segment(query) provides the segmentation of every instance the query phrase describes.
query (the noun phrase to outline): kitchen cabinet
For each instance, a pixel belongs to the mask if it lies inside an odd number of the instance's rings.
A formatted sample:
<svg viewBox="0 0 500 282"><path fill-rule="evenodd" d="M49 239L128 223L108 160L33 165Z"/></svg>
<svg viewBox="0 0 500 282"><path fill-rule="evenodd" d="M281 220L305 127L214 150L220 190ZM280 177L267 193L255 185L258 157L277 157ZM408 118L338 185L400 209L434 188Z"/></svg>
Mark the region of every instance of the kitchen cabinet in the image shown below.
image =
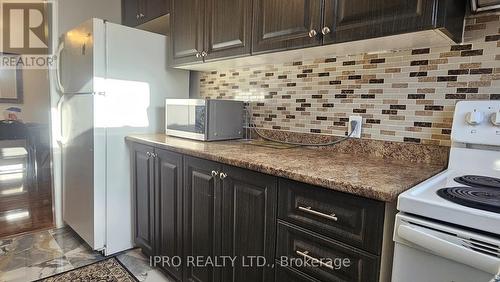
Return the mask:
<svg viewBox="0 0 500 282"><path fill-rule="evenodd" d="M221 188L217 180L217 176L216 172L220 170L220 164L211 161L189 157L185 157L184 162L184 230L184 256L191 256L214 257L220 255L221 222ZM211 266L206 266L196 267L192 265L184 264L184 281L200 281L198 282L220 281L220 268L215 268Z"/></svg>
<svg viewBox="0 0 500 282"><path fill-rule="evenodd" d="M154 239L155 245L155 255L172 258L177 257L182 257L183 252L182 248L183 238L182 222L183 222L182 214L183 200L183 181L182 176L183 166L182 155L164 150L155 149L153 157L155 164L155 225L155 235ZM172 264L166 264L160 266L172 276L178 280L182 280L182 266L177 267Z"/></svg>
<svg viewBox="0 0 500 282"><path fill-rule="evenodd" d="M392 241L391 236L393 223L385 223L387 216L386 205L382 202L327 189L187 155L132 142L132 169L134 189L134 236L136 244L145 254L184 258L182 267L176 268L167 266L162 269L177 281L223 282L238 281L261 281L265 282L280 281L379 281L379 275L382 271L382 256L392 256L392 250L384 254L386 240ZM327 259L348 258L350 266L338 269L328 261L318 267L287 265L282 265L282 257L293 259ZM225 257L235 258L234 267L229 263L224 267L215 267L204 260L199 267L187 262L188 256L215 259ZM256 263L262 263L266 266L259 267Z"/></svg>
<svg viewBox="0 0 500 282"><path fill-rule="evenodd" d="M324 44L344 42L396 34L416 31L438 27L437 20L447 12L451 17L455 13L460 10L465 11L465 1L410 0L326 0L324 12L324 28L331 31L324 36ZM459 20L459 22L463 20L463 12ZM459 23L461 32L462 23ZM457 11L450 11L453 9Z"/></svg>
<svg viewBox="0 0 500 282"><path fill-rule="evenodd" d="M170 62L175 65L180 65L188 63L199 63L203 62L202 54L204 46L204 42L205 0L172 0L172 12L170 17L171 35L170 46L169 50Z"/></svg>
<svg viewBox="0 0 500 282"><path fill-rule="evenodd" d="M274 270L269 267L255 267L257 261L253 261L253 266L249 267L250 260L243 261L242 257L259 256L264 257L266 262L270 264L274 262L275 252L276 211L277 189L277 179L271 176L235 167L224 166L220 175L222 186L222 255L236 258L235 267L225 268L222 281L239 281L243 282L274 281Z"/></svg>
<svg viewBox="0 0 500 282"><path fill-rule="evenodd" d="M321 46L412 32L436 30L431 35L442 40L446 36L457 42L461 41L464 17L466 8L466 0L304 0L255 0L251 1L237 0L173 0L171 33L173 45L169 53L173 58L171 65L184 67L200 63L251 55L310 47ZM387 44L386 49L393 49L394 45ZM325 47L325 54L331 54Z"/></svg>
<svg viewBox="0 0 500 282"><path fill-rule="evenodd" d="M206 12L207 18L205 32L205 47L206 55L204 58L205 62L220 58L226 58L245 55L250 55L251 47L252 25L252 0L207 0L207 5Z"/></svg>
<svg viewBox="0 0 500 282"><path fill-rule="evenodd" d="M254 0L254 16L253 20L254 28L254 33L252 45L253 53L272 50L276 51L281 50L288 50L298 48L317 46L321 45L321 38L318 32L322 24L322 0Z"/></svg>
<svg viewBox="0 0 500 282"><path fill-rule="evenodd" d="M140 144L134 144L132 152L132 172L133 194L134 226L133 235L136 246L140 247L146 255L154 255L154 222L155 208L154 201L155 197L154 192L154 163L151 155L154 151L154 147L152 147Z"/></svg>
<svg viewBox="0 0 500 282"><path fill-rule="evenodd" d="M244 0L174 0L172 8L171 25L171 60L174 65L182 65L188 63L198 63L224 57L225 58L250 54L251 45L252 1Z"/></svg>
<svg viewBox="0 0 500 282"><path fill-rule="evenodd" d="M170 0L122 0L122 23L127 26L135 27L142 24L164 15L168 14L170 11Z"/></svg>
<svg viewBox="0 0 500 282"><path fill-rule="evenodd" d="M182 225L183 221L182 214L183 198L182 173L183 169L182 162L182 155L148 146L134 143L131 150L132 162L134 229L134 241L136 246L140 247L145 254L149 256L181 257L183 253L182 246ZM182 280L182 267L176 268L171 264L158 265L178 280Z"/></svg>

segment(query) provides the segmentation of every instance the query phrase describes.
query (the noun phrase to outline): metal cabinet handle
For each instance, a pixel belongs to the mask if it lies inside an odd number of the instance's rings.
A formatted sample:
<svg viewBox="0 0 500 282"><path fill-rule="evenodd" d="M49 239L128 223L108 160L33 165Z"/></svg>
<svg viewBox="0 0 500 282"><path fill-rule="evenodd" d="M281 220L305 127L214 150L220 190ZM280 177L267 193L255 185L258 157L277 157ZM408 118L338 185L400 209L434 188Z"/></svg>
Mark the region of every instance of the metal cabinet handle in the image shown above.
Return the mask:
<svg viewBox="0 0 500 282"><path fill-rule="evenodd" d="M151 158L151 154L152 153L148 152L146 154L148 158Z"/></svg>
<svg viewBox="0 0 500 282"><path fill-rule="evenodd" d="M312 209L312 207L305 207L299 206L298 209L307 213L321 217L335 221L338 221L338 219L335 214L335 213L330 214L326 214Z"/></svg>
<svg viewBox="0 0 500 282"><path fill-rule="evenodd" d="M227 174L222 172L221 174L220 172L220 179L223 180L227 177Z"/></svg>
<svg viewBox="0 0 500 282"><path fill-rule="evenodd" d="M198 52L195 54L196 58L201 58L202 56L200 52Z"/></svg>
<svg viewBox="0 0 500 282"><path fill-rule="evenodd" d="M209 54L205 51L202 51L201 54L202 57L205 57Z"/></svg>
<svg viewBox="0 0 500 282"><path fill-rule="evenodd" d="M330 263L326 263L321 260L316 258L309 255L309 251L301 251L297 250L296 253L298 255L303 257L304 259L308 259L317 263L321 266L325 267L331 270L334 270L334 268L331 262Z"/></svg>
<svg viewBox="0 0 500 282"><path fill-rule="evenodd" d="M136 19L139 19L140 17L140 15L138 13L136 16Z"/></svg>
<svg viewBox="0 0 500 282"><path fill-rule="evenodd" d="M317 31L313 29L311 30L310 30L308 34L310 38L314 38L317 34Z"/></svg>
<svg viewBox="0 0 500 282"><path fill-rule="evenodd" d="M217 177L219 174L220 173L216 171L212 171L211 174L212 177Z"/></svg>
<svg viewBox="0 0 500 282"><path fill-rule="evenodd" d="M140 16L141 18L145 17L145 15L141 13Z"/></svg>
<svg viewBox="0 0 500 282"><path fill-rule="evenodd" d="M151 153L152 158L156 158L159 156L155 153Z"/></svg>
<svg viewBox="0 0 500 282"><path fill-rule="evenodd" d="M322 33L324 35L326 35L330 33L331 31L329 27L325 26L324 28L323 26Z"/></svg>

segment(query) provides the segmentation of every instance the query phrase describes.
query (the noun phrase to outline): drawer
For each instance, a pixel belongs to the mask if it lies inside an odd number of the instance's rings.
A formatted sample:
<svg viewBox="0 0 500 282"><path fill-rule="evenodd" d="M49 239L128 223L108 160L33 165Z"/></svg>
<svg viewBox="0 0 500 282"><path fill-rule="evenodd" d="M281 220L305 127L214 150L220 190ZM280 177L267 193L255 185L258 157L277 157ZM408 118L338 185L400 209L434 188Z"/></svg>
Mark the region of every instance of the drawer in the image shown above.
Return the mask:
<svg viewBox="0 0 500 282"><path fill-rule="evenodd" d="M379 271L379 257L364 251L349 246L284 222L280 221L278 225L277 259L280 265L290 267L316 279L323 281L353 282L358 281L362 282L378 281ZM309 281L307 280L296 280L299 281ZM303 264L307 262L307 266Z"/></svg>
<svg viewBox="0 0 500 282"><path fill-rule="evenodd" d="M331 238L335 239L371 252L380 255L383 235L384 203L382 202L345 193L329 190L319 187L284 179L280 179L279 188L279 195L278 218L308 229Z"/></svg>
<svg viewBox="0 0 500 282"><path fill-rule="evenodd" d="M278 282L319 282L319 280L314 279L294 269L286 267L279 266L279 264L277 264L277 266L275 274L275 281Z"/></svg>

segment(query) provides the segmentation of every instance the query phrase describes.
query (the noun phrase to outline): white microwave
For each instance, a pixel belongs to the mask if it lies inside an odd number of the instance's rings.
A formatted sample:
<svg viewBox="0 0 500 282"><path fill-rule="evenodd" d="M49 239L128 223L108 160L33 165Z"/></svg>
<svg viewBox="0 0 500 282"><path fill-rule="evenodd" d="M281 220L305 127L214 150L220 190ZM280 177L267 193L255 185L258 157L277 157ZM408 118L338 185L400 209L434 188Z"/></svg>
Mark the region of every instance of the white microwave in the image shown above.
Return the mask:
<svg viewBox="0 0 500 282"><path fill-rule="evenodd" d="M195 99L166 99L165 106L165 126L167 135L204 141L213 141L220 140L239 139L243 138L244 110L244 105L243 101L225 100Z"/></svg>

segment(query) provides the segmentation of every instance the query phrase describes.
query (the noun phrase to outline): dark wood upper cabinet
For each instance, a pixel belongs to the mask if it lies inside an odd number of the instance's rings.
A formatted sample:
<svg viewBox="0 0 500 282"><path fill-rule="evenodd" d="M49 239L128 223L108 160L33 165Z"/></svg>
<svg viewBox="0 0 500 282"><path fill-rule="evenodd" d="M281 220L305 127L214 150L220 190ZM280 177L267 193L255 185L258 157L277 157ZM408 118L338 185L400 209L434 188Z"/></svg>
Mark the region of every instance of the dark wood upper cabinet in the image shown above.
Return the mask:
<svg viewBox="0 0 500 282"><path fill-rule="evenodd" d="M222 179L222 252L224 256L236 257L235 266L225 268L222 281L228 282L235 281L243 282L274 281L274 268L256 267L256 260L251 264L255 266L247 267L252 262L241 260L253 256L265 257L267 264L274 263L275 251L276 213L277 187L277 179L274 177L243 169L228 166L224 166Z"/></svg>
<svg viewBox="0 0 500 282"><path fill-rule="evenodd" d="M173 0L171 8L172 13L170 17L171 31L171 46L169 51L170 57L170 61L172 65L180 65L198 62L204 62L201 54L204 50L204 26L206 10L205 9L206 0Z"/></svg>
<svg viewBox="0 0 500 282"><path fill-rule="evenodd" d="M329 28L332 32L325 35L324 39L325 43L334 43L358 40L363 39L408 32L432 28L434 21L434 11L437 7L437 1L433 0L325 0L325 27Z"/></svg>
<svg viewBox="0 0 500 282"><path fill-rule="evenodd" d="M214 257L220 254L220 240L221 190L216 177L212 175L212 171L220 171L220 164L206 160L189 157L184 157L184 257L191 256ZM184 263L184 281L211 282L220 281L220 269L208 266L196 267Z"/></svg>
<svg viewBox="0 0 500 282"><path fill-rule="evenodd" d="M135 245L140 247L147 255L154 255L154 211L155 207L154 202L154 163L150 155L155 149L152 147L134 143L132 153L132 166L133 194L134 228L133 232Z"/></svg>
<svg viewBox="0 0 500 282"><path fill-rule="evenodd" d="M168 151L155 149L155 203L156 207L155 224L156 233L155 242L156 255L168 257L182 257L182 199L183 195L182 176L182 155ZM175 267L171 264L159 265L179 281L182 280L182 267Z"/></svg>
<svg viewBox="0 0 500 282"><path fill-rule="evenodd" d="M223 57L227 58L244 55L250 55L251 47L252 21L252 0L207 0L206 15L207 15L205 37L206 44L205 51L208 53L204 59L207 61Z"/></svg>
<svg viewBox="0 0 500 282"><path fill-rule="evenodd" d="M140 15L141 5L140 0L122 0L122 24L129 26L134 27L140 24L142 19L141 19Z"/></svg>
<svg viewBox="0 0 500 282"><path fill-rule="evenodd" d="M253 53L258 53L271 50L274 51L316 46L321 45L320 31L322 27L322 14L323 0L254 0L254 13L253 22L254 28L252 46L253 44Z"/></svg>
<svg viewBox="0 0 500 282"><path fill-rule="evenodd" d="M170 11L170 0L122 0L122 23L127 26L135 27L149 21L161 16L168 14Z"/></svg>
<svg viewBox="0 0 500 282"><path fill-rule="evenodd" d="M143 17L144 22L146 22L167 14L170 13L170 4L171 0L142 0L143 4L144 18Z"/></svg>

